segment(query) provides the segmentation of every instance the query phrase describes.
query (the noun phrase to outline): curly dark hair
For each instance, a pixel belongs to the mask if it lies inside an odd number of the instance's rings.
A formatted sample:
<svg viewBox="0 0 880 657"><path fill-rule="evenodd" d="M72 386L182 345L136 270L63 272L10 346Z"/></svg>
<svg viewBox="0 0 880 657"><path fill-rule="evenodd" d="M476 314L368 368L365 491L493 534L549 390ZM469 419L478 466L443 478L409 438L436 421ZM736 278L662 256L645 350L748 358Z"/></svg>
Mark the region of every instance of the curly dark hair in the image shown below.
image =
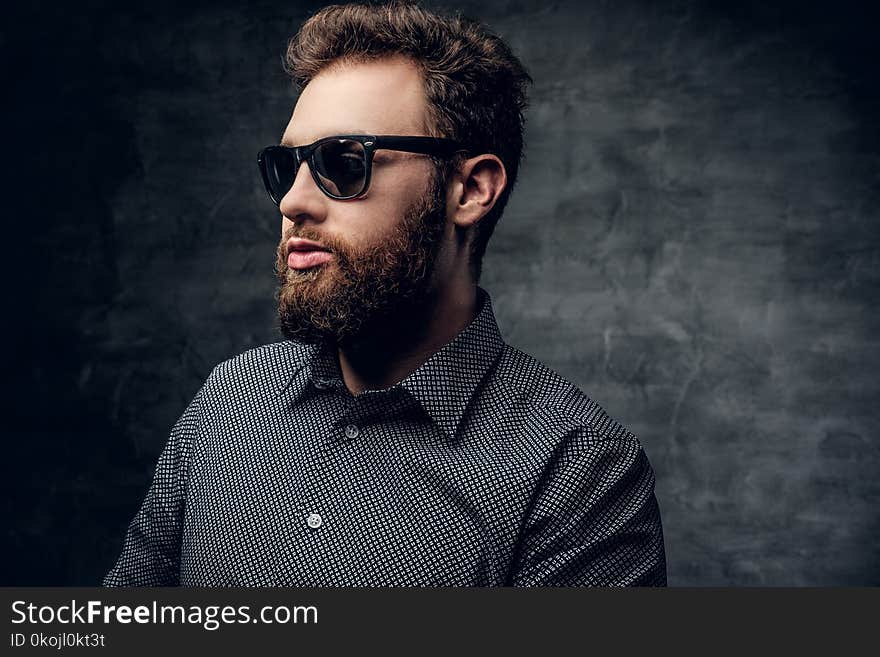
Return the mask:
<svg viewBox="0 0 880 657"><path fill-rule="evenodd" d="M527 105L527 88L531 78L505 42L482 24L460 15L441 16L410 2L395 1L379 3L358 3L325 7L308 19L288 44L284 68L301 89L323 69L340 60L365 61L396 55L408 56L418 65L423 76L433 134L458 140L468 146L472 153L492 153L500 158L506 169L507 185L493 208L477 225L470 260L471 272L475 281L479 281L486 246L503 211L516 180L523 149L524 111Z"/></svg>

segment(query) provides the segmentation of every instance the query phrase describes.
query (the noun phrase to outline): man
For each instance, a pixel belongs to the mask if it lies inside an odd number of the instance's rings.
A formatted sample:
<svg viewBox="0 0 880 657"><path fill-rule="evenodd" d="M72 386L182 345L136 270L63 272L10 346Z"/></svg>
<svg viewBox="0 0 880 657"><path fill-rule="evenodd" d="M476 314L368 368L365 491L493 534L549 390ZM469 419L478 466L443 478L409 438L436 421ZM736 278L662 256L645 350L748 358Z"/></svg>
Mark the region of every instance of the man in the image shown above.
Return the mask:
<svg viewBox="0 0 880 657"><path fill-rule="evenodd" d="M306 22L289 46L286 64L302 91L280 144L261 151L259 162L266 188L283 217L278 259L280 326L287 340L252 350L217 366L172 431L144 504L131 524L121 556L103 582L107 585L273 586L665 585L665 555L653 473L639 442L568 381L502 341L487 292L477 285L486 244L514 183L521 153L527 74L503 42L481 26L460 18L443 18L411 4L350 5L325 8Z"/></svg>

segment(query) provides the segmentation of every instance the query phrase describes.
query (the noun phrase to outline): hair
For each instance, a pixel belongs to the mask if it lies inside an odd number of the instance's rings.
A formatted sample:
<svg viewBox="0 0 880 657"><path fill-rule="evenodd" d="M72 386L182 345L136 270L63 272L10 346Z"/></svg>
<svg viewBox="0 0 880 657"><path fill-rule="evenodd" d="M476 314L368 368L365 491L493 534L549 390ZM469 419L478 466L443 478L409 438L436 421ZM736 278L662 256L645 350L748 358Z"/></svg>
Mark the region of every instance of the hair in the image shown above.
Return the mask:
<svg viewBox="0 0 880 657"><path fill-rule="evenodd" d="M441 16L406 0L374 4L358 3L325 7L308 19L288 44L284 69L302 89L321 71L340 62L369 61L397 55L407 56L419 67L422 74L429 108L428 128L432 135L454 139L465 145L471 154L492 153L504 163L508 183L493 207L477 224L470 256L470 268L475 281L479 281L486 247L515 184L523 149L524 111L527 105L527 88L531 78L505 42L482 24L460 15ZM462 159L446 163L443 174L446 178Z"/></svg>

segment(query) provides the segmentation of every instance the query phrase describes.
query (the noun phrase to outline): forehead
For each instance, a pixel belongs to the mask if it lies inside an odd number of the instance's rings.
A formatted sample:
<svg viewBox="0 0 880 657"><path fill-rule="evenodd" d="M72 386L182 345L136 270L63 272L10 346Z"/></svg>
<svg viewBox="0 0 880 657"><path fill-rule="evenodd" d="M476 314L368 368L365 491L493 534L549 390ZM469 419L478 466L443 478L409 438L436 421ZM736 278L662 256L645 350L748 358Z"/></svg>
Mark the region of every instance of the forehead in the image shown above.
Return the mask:
<svg viewBox="0 0 880 657"><path fill-rule="evenodd" d="M427 104L422 76L417 66L404 56L373 61L337 64L321 72L310 81L302 91L281 142L290 145L300 145L313 142L321 137L338 134L392 134L415 135L427 134Z"/></svg>

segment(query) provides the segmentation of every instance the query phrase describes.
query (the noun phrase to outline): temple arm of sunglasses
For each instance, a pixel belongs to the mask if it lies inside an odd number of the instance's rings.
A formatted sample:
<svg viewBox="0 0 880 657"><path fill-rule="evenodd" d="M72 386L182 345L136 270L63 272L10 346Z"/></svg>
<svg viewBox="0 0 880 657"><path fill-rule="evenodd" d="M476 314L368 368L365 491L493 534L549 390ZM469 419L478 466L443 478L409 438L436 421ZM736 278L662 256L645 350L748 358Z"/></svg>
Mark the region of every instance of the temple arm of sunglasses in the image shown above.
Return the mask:
<svg viewBox="0 0 880 657"><path fill-rule="evenodd" d="M461 144L451 139L417 136L399 136L389 135L387 136L376 136L373 141L372 148L394 150L440 156L451 156L458 152L468 150Z"/></svg>

